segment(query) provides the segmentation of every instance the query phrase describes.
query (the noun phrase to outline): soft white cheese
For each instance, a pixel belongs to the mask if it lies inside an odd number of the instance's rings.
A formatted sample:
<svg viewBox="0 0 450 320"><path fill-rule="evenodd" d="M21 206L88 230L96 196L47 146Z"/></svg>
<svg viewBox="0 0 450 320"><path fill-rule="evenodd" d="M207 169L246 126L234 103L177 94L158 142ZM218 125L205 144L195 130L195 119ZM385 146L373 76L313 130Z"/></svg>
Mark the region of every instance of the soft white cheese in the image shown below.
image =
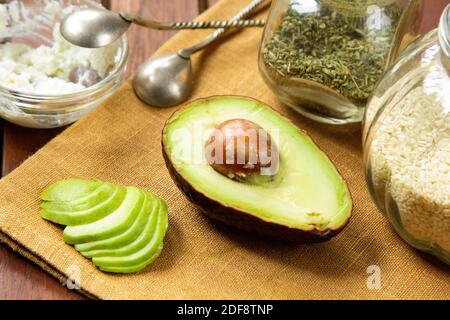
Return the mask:
<svg viewBox="0 0 450 320"><path fill-rule="evenodd" d="M53 31L53 46L42 45L36 48L20 43L6 43L0 45L0 86L13 90L31 94L55 95L72 93L86 88L85 84L78 83L73 77L73 71L81 67L98 75L97 80L104 78L115 63L115 58L120 42L98 49L88 49L75 46L66 41L59 32L59 24L55 24ZM11 17L11 8L9 8L9 18L5 6L12 6L16 9L27 10L18 6L15 1L5 5L0 5L0 29L11 26L7 24L15 19ZM47 1L43 14L47 19L61 9L58 1ZM80 79L85 79L84 75L80 75Z"/></svg>

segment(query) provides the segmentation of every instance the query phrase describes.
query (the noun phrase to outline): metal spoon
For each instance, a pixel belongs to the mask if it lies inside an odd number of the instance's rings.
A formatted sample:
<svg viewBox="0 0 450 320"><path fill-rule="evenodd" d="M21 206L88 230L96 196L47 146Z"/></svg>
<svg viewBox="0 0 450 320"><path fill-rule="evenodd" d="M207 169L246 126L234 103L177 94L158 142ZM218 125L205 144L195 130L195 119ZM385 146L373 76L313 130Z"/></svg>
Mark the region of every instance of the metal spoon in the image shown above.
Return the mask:
<svg viewBox="0 0 450 320"><path fill-rule="evenodd" d="M264 25L264 20L245 20L223 21L176 22L158 22L150 20L128 13L117 13L103 9L90 8L79 10L69 15L63 19L60 28L61 33L66 40L78 46L88 48L96 48L105 46L120 38L128 29L133 24L137 24L148 28L162 30L201 29L235 28L236 27L259 27Z"/></svg>
<svg viewBox="0 0 450 320"><path fill-rule="evenodd" d="M158 107L169 107L177 105L186 100L189 96L192 90L193 84L192 64L190 59L191 55L212 43L224 33L225 29L222 28L217 30L202 41L192 47L151 59L141 65L138 69L134 77L133 82L134 89L138 97L147 104ZM254 0L230 20L234 20L238 20L246 16L265 0Z"/></svg>

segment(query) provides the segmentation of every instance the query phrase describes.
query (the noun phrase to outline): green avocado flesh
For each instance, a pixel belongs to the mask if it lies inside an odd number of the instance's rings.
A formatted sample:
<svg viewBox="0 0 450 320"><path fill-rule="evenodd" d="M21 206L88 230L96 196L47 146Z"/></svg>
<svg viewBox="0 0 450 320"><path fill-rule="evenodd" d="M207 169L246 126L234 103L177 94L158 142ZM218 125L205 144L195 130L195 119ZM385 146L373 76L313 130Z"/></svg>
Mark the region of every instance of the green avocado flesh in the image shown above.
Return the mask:
<svg viewBox="0 0 450 320"><path fill-rule="evenodd" d="M233 96L223 96L195 101L178 111L167 122L163 135L163 143L167 166L184 192L190 189L189 199L201 199L194 202L213 217L216 211L235 213L251 217L251 220L276 227L282 226L281 230L299 230L304 234L310 232L329 234L344 228L351 215L352 201L347 185L333 164L305 133L272 109L253 99ZM242 119L253 122L261 127L272 136L279 151L279 169L271 179L259 184L241 182L233 180L215 171L206 160L205 147L212 131L227 120ZM246 229L259 229L247 225ZM221 220L230 219L222 215Z"/></svg>
<svg viewBox="0 0 450 320"><path fill-rule="evenodd" d="M50 186L43 191L41 195L41 199L45 201L71 201L78 200L85 196L89 196L90 193L101 185L102 185L102 182L94 180L69 179L60 181Z"/></svg>
<svg viewBox="0 0 450 320"><path fill-rule="evenodd" d="M136 245L131 244L128 248L125 248L115 256L97 257L93 257L93 262L98 266L107 268L110 267L131 267L145 263L156 256L161 252L163 244L162 241L168 225L167 214L166 215L167 209L166 204L160 203L160 205L157 219L152 219L140 238L135 241Z"/></svg>
<svg viewBox="0 0 450 320"><path fill-rule="evenodd" d="M63 211L57 211L49 209L41 209L40 214L45 219L62 225L73 226L84 224L92 223L107 216L108 215L119 207L124 199L126 194L126 189L119 187L113 187L113 193L110 194L109 198L103 201L99 200L99 202L92 200L89 208L83 211L71 210L74 207L68 204L65 208L60 204L53 206L49 203L43 203L40 207L55 207L59 206L65 210Z"/></svg>
<svg viewBox="0 0 450 320"><path fill-rule="evenodd" d="M42 195L41 215L44 219L67 226L64 231L64 240L69 244L74 244L76 249L85 257L94 258L93 262L102 270L107 272L124 273L138 272L153 262L159 255L162 249L168 222L168 211L165 202L149 192L144 191L135 187L122 187L107 183L95 181L95 185L90 181L85 181L77 179L70 179L55 183L46 189ZM63 195L66 189L71 195ZM100 259L97 264L96 258Z"/></svg>
<svg viewBox="0 0 450 320"><path fill-rule="evenodd" d="M107 272L116 273L132 273L137 272L154 262L161 252L162 250L162 244L150 259L141 264L130 267L113 267L99 266L100 270Z"/></svg>
<svg viewBox="0 0 450 320"><path fill-rule="evenodd" d="M82 211L90 209L95 206L107 200L117 191L118 187L112 184L107 183L103 183L93 191L86 196L70 201L44 201L41 205L41 209L49 211L60 211L69 212Z"/></svg>
<svg viewBox="0 0 450 320"><path fill-rule="evenodd" d="M70 244L78 244L93 241L103 240L120 234L128 229L135 220L140 210L144 200L144 193L135 187L127 187L125 197L119 208L108 215L104 218L89 224L84 224L76 226L69 226L64 231L64 240Z"/></svg>
<svg viewBox="0 0 450 320"><path fill-rule="evenodd" d="M146 195L146 202L142 207L140 215L132 226L125 232L115 237L106 240L87 243L76 245L76 249L86 257L91 258L105 256L124 256L131 252L132 254L134 248L145 245L149 240L145 238L147 234L151 234L155 231L156 219L159 213L159 201L153 201L152 195Z"/></svg>

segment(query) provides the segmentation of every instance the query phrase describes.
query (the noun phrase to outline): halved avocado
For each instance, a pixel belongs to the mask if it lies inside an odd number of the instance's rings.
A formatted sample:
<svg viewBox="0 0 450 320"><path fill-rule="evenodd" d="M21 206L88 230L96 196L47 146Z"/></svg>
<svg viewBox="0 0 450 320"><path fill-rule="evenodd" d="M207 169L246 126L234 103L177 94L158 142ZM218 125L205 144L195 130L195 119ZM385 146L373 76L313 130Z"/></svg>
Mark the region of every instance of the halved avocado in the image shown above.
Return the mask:
<svg viewBox="0 0 450 320"><path fill-rule="evenodd" d="M128 252L130 247L135 248L136 247L135 242L139 243L141 239L145 237L145 234L149 228L149 224L155 226L159 210L159 200L149 193L145 193L145 200L140 213L134 224L125 232L115 237L103 240L76 245L75 248L85 257L90 258L104 256L118 256L123 255L123 252ZM154 227L149 231L152 232ZM145 242L142 246L145 246Z"/></svg>
<svg viewBox="0 0 450 320"><path fill-rule="evenodd" d="M68 206L65 211L59 211L48 209L41 209L40 212L41 217L52 222L68 226L77 226L92 223L107 216L120 207L125 197L126 193L126 189L122 187L114 187L112 184L114 192L109 196L109 198L86 210L80 211L71 211Z"/></svg>
<svg viewBox="0 0 450 320"><path fill-rule="evenodd" d="M306 133L298 129L288 120L261 102L248 98L233 96L218 96L190 102L175 113L166 123L162 138L163 152L167 166L175 182L186 196L209 216L213 218L242 229L276 237L306 243L310 243L326 241L341 231L348 223L351 215L352 201L347 185L331 161L313 142ZM233 174L228 176L215 170L205 155L211 132L235 120L250 123L255 127L261 128L274 137L279 156L278 169L269 179L261 179L261 184L247 181L236 181Z"/></svg>
<svg viewBox="0 0 450 320"><path fill-rule="evenodd" d="M110 183L102 183L99 187L95 189L91 192L86 195L76 199L69 201L43 201L41 204L41 209L51 211L62 211L67 212L82 211L90 209L95 206L110 198L117 190L118 186Z"/></svg>
<svg viewBox="0 0 450 320"><path fill-rule="evenodd" d="M107 239L118 235L126 231L134 222L141 209L144 199L144 193L139 189L135 187L126 187L126 195L119 208L102 219L89 224L85 224L76 226L68 226L64 231L64 239L67 244L79 244Z"/></svg>
<svg viewBox="0 0 450 320"><path fill-rule="evenodd" d="M158 257L159 254L162 250L164 237L166 233L168 225L168 212L166 204L163 201L159 200L159 207L157 219L153 220L144 231L142 235L136 242L135 246L131 245L123 250L119 250L112 256L93 257L93 263L101 268L125 268L136 267L144 264L148 264ZM157 224L153 224L154 220Z"/></svg>

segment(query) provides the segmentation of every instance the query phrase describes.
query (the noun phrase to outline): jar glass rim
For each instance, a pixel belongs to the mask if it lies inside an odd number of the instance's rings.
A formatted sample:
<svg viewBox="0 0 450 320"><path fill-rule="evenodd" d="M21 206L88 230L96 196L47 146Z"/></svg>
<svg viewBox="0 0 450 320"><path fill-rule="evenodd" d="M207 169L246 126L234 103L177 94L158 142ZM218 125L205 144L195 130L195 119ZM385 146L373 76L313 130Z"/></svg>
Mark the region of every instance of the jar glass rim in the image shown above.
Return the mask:
<svg viewBox="0 0 450 320"><path fill-rule="evenodd" d="M441 18L439 26L439 39L440 45L446 56L450 58L450 3L445 9L441 17Z"/></svg>

